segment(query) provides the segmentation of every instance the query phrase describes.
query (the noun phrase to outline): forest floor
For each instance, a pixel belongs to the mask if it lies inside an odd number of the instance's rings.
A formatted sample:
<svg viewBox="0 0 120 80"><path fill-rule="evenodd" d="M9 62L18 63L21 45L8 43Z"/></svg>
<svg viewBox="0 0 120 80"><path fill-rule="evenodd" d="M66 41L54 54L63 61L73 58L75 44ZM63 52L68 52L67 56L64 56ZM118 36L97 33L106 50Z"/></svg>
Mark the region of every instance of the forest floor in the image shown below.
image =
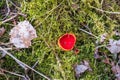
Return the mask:
<svg viewBox="0 0 120 80"><path fill-rule="evenodd" d="M120 40L120 1L118 0L0 0L0 28L4 27L5 29L6 30L4 34L0 34L0 49L1 53L5 52L1 49L9 48L13 48L9 50L5 50L8 52L19 60L28 65L32 67L36 62L37 65L33 68L37 71L43 74L49 78L53 80L113 80L115 79L120 80L120 78L115 74L120 74L120 69L118 68L119 66L115 69L118 71L112 70L113 67L116 67L116 64L119 63L119 50L117 55L116 53L110 54L113 52L107 48L110 39L116 40ZM14 59L7 55L0 59L0 80L46 80L45 76L41 76L35 72L24 65L22 65L22 66L14 61ZM18 49L14 46L10 44L9 46L9 42L10 36L9 34L11 29L20 22L26 20L28 20L32 25L36 31L37 35L37 38L33 39L32 42L31 46L28 48ZM58 44L58 40L61 35L65 34L66 33L73 33L76 37L76 41L75 45L73 49L69 51L65 51L59 48ZM76 73L76 65L80 65L82 61L88 61L89 65L92 70L90 71L88 70L78 76ZM105 33L107 37L103 36ZM114 66L111 64L114 63ZM27 68L22 68L25 67Z"/></svg>

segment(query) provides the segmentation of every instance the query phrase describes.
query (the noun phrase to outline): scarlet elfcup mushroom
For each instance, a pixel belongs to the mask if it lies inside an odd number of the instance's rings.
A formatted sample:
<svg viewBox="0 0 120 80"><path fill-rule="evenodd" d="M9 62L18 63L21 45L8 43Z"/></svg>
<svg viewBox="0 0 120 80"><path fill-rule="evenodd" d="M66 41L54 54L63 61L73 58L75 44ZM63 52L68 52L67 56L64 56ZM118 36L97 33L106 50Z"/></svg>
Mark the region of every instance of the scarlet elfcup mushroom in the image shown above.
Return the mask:
<svg viewBox="0 0 120 80"><path fill-rule="evenodd" d="M73 34L71 33L67 33L63 35L58 39L58 44L61 49L65 51L67 51L72 50L76 42L76 36Z"/></svg>

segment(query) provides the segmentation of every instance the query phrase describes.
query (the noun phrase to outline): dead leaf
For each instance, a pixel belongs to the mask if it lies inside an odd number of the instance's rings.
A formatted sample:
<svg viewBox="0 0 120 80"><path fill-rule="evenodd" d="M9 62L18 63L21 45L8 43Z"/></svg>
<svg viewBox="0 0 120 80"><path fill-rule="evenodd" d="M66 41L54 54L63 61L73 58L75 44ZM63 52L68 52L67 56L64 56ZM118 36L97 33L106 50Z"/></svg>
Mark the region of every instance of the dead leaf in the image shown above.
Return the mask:
<svg viewBox="0 0 120 80"><path fill-rule="evenodd" d="M90 66L88 61L84 60L83 62L85 66L87 66L89 71L93 71L92 70Z"/></svg>
<svg viewBox="0 0 120 80"><path fill-rule="evenodd" d="M80 77L80 74L84 73L88 68L87 66L83 65L77 65L75 68L76 77Z"/></svg>
<svg viewBox="0 0 120 80"><path fill-rule="evenodd" d="M6 30L5 29L3 26L1 29L0 27L0 37L4 34Z"/></svg>
<svg viewBox="0 0 120 80"><path fill-rule="evenodd" d="M9 33L10 37L10 42L14 44L17 48L29 48L27 47L31 46L31 40L37 37L36 32L36 31L33 27L29 22L30 21L25 21L27 20L20 22L19 21L18 25L17 25L12 29L11 30L10 35Z"/></svg>
<svg viewBox="0 0 120 80"><path fill-rule="evenodd" d="M112 69L111 67L111 69L116 78L115 80L120 80L120 67L117 62L116 64L113 62L111 62Z"/></svg>
<svg viewBox="0 0 120 80"><path fill-rule="evenodd" d="M108 46L106 47L111 53L116 54L120 52L120 40L116 40L110 39L109 42Z"/></svg>
<svg viewBox="0 0 120 80"><path fill-rule="evenodd" d="M81 74L85 72L87 70L92 71L92 70L89 65L88 61L84 60L83 63L82 61L80 65L75 64L77 65L74 66L75 74L75 75L78 79L79 78Z"/></svg>

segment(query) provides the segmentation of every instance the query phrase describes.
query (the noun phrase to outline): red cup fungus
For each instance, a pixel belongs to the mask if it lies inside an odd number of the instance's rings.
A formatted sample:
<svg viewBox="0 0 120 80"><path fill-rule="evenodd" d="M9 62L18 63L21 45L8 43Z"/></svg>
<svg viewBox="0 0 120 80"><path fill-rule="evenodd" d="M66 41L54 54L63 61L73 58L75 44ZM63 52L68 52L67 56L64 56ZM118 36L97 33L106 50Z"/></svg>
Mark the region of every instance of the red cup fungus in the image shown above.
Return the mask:
<svg viewBox="0 0 120 80"><path fill-rule="evenodd" d="M67 33L63 35L58 39L58 44L61 49L65 51L67 51L72 50L76 42L76 36L73 34L71 33Z"/></svg>

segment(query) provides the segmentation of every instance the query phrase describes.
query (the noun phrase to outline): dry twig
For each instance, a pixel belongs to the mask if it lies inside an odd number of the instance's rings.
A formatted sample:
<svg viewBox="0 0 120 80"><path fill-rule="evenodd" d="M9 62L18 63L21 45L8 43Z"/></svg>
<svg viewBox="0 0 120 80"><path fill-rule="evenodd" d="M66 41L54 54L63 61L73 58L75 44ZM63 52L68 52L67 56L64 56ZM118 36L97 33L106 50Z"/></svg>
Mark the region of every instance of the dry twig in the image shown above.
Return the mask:
<svg viewBox="0 0 120 80"><path fill-rule="evenodd" d="M0 48L1 52L2 51L15 60L20 66L28 68L40 75L47 79L48 80L52 80L50 78L39 72L32 68L26 64L22 62L16 58L10 53L6 51L6 50L1 47Z"/></svg>
<svg viewBox="0 0 120 80"><path fill-rule="evenodd" d="M19 12L17 13L12 13L11 11L11 14L14 15L9 18L1 22L0 21L0 25L9 21L14 19L15 18L19 15L23 16L24 17L28 16L24 14Z"/></svg>
<svg viewBox="0 0 120 80"><path fill-rule="evenodd" d="M27 79L28 80L30 80L29 76L28 75L28 74L30 70L30 69L27 68L25 71L25 75ZM39 61L38 59L32 67L34 69L39 62ZM32 70L32 72L33 72L33 71Z"/></svg>
<svg viewBox="0 0 120 80"><path fill-rule="evenodd" d="M80 30L96 38L97 39L99 38L93 34L92 33L87 31L80 28Z"/></svg>
<svg viewBox="0 0 120 80"><path fill-rule="evenodd" d="M14 4L11 0L8 0L15 8L20 9L19 7Z"/></svg>
<svg viewBox="0 0 120 80"><path fill-rule="evenodd" d="M35 68L39 62L39 61L38 59L32 67L33 68Z"/></svg>
<svg viewBox="0 0 120 80"><path fill-rule="evenodd" d="M6 0L7 10L6 16L8 16L10 13L10 8L8 2L8 0Z"/></svg>
<svg viewBox="0 0 120 80"><path fill-rule="evenodd" d="M19 74L9 71L8 71L4 69L0 68L0 71L6 72L13 75L25 78L25 76Z"/></svg>
<svg viewBox="0 0 120 80"><path fill-rule="evenodd" d="M1 24L5 23L13 19L19 15L17 14L1 22Z"/></svg>
<svg viewBox="0 0 120 80"><path fill-rule="evenodd" d="M103 13L114 14L118 14L119 16L120 12L118 12L106 11L102 9L97 8L93 6L89 6L92 8Z"/></svg>

